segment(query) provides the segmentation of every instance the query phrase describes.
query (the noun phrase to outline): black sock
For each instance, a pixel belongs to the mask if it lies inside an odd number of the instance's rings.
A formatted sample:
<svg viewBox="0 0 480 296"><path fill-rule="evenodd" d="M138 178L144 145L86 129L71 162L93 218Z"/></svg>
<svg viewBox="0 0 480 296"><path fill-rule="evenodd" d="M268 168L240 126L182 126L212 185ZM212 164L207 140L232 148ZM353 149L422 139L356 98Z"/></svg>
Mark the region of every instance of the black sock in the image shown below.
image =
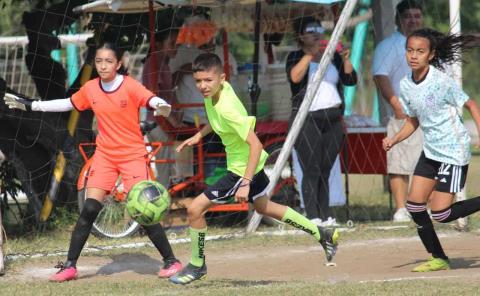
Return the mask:
<svg viewBox="0 0 480 296"><path fill-rule="evenodd" d="M431 253L434 258L440 258L448 260L448 258L444 252L427 211L426 210L426 204L421 204L408 201L406 206L410 213L414 221L417 225L417 231L419 236L427 251L427 252Z"/></svg>
<svg viewBox="0 0 480 296"><path fill-rule="evenodd" d="M463 201L459 201L454 203L448 208L444 209L440 211L432 211L432 217L437 221L443 223L447 223L455 220L459 218L463 218L480 210L480 197L477 197L469 199Z"/></svg>
<svg viewBox="0 0 480 296"><path fill-rule="evenodd" d="M85 244L87 240L94 222L96 218L104 205L95 199L91 198L87 198L84 205L79 218L72 233L69 250L67 257L67 263L63 266L70 267L75 267L76 263Z"/></svg>
<svg viewBox="0 0 480 296"><path fill-rule="evenodd" d="M176 260L172 250L163 228L160 224L154 224L156 225L143 226L146 231L148 236L163 258L164 262L172 260Z"/></svg>

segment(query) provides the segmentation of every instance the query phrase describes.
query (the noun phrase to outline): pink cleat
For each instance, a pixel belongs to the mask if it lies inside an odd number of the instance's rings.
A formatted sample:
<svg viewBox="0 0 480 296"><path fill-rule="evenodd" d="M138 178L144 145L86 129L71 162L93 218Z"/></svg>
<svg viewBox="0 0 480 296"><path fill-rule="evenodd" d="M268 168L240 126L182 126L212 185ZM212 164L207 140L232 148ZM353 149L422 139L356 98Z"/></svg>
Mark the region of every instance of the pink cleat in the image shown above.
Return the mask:
<svg viewBox="0 0 480 296"><path fill-rule="evenodd" d="M158 276L161 278L168 278L174 275L180 271L181 271L183 267L180 261L179 261L175 259L167 261L166 261L162 269L159 271Z"/></svg>
<svg viewBox="0 0 480 296"><path fill-rule="evenodd" d="M60 270L55 274L49 278L49 281L54 282L63 282L77 279L78 273L76 267L71 266L69 267L65 267L63 263L59 262L60 263L54 267L56 268L60 268Z"/></svg>

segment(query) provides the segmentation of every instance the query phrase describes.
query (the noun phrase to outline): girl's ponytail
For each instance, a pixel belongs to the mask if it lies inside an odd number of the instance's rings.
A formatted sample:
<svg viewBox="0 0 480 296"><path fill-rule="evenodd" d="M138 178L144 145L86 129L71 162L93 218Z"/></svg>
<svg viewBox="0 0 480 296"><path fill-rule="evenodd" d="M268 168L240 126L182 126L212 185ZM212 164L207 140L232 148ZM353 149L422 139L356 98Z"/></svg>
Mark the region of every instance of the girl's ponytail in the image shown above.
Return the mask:
<svg viewBox="0 0 480 296"><path fill-rule="evenodd" d="M430 50L434 50L435 54L433 58L430 62L430 64L442 70L445 64L453 64L462 60L462 52L470 49L476 47L476 37L472 35L466 35L456 34L446 35L432 29L426 28L414 31L408 38L415 37L419 37L428 39L430 43Z"/></svg>

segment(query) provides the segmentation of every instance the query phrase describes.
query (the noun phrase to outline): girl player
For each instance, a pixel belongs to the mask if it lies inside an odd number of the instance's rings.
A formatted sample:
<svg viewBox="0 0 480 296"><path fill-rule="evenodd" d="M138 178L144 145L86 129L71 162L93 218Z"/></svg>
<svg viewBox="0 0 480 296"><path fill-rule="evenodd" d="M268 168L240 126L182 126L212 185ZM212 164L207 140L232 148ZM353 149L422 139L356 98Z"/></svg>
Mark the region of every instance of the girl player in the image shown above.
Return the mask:
<svg viewBox="0 0 480 296"><path fill-rule="evenodd" d="M446 36L432 29L421 29L414 32L407 38L406 49L407 62L412 71L410 75L403 78L400 84L400 100L408 117L402 129L392 138L384 138L382 147L387 151L396 144L406 139L420 126L424 134L423 151L416 166L406 206L417 226L417 230L423 244L432 257L428 261L414 268L413 272L425 272L449 269L449 261L438 239L426 207L429 196L433 219L443 224L471 214L480 210L480 197L452 203L455 193L461 191L465 184L470 156L470 138L461 118L460 108L464 107L470 112L478 130L480 130L480 111L475 101L469 98L450 76L441 71L444 64L450 64L460 60L460 50L472 47L473 36L453 35Z"/></svg>
<svg viewBox="0 0 480 296"><path fill-rule="evenodd" d="M87 199L72 234L66 262L60 265L60 269L49 281L62 282L76 279L78 275L76 264L82 249L90 233L92 226L102 207L102 202L115 183L120 172L127 192L137 182L148 179L145 157L147 153L139 125L139 108L146 106L155 110L156 115L168 116L171 108L164 100L156 96L135 80L127 76L120 74L122 52L110 43L104 43L96 49L95 67L100 77L89 81L76 93L71 98L46 101L31 101L7 93L3 99L9 107L28 111L57 112L69 111L74 108L80 111L92 109L98 121L98 135L96 139L96 149L92 166L88 174L87 193ZM160 224L144 227L149 237L164 259L164 266L159 272L159 277L170 277L182 268L181 263L176 259L163 229Z"/></svg>

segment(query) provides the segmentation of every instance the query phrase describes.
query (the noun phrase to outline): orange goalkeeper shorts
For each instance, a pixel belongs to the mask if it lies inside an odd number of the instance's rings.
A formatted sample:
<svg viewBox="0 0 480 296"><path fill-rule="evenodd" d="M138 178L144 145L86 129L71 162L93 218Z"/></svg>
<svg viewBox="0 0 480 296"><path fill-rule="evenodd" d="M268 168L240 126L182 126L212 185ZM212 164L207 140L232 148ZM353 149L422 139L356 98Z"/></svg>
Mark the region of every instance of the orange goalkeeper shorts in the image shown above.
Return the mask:
<svg viewBox="0 0 480 296"><path fill-rule="evenodd" d="M128 192L132 186L141 181L149 179L149 171L145 156L128 159L119 159L110 157L97 149L94 155L91 167L88 173L88 177L86 185L87 188L98 188L110 192L114 187L119 176L121 176L123 187L123 192Z"/></svg>

